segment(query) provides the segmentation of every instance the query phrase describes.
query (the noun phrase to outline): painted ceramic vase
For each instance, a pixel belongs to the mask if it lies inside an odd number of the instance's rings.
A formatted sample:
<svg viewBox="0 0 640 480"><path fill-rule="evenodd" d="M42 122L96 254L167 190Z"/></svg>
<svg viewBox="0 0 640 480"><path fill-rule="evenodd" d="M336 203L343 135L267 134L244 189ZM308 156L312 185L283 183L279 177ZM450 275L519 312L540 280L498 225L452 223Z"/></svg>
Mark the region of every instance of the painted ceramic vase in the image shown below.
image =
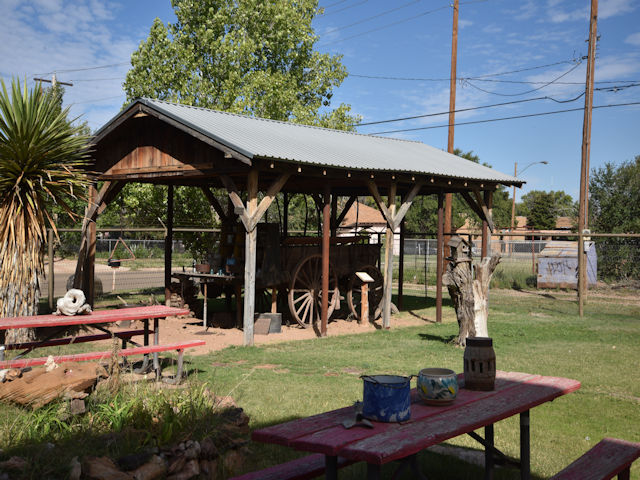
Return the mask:
<svg viewBox="0 0 640 480"><path fill-rule="evenodd" d="M426 404L433 405L447 405L453 402L457 396L458 390L457 374L452 370L440 368L427 368L420 371L417 380L417 390L420 397Z"/></svg>

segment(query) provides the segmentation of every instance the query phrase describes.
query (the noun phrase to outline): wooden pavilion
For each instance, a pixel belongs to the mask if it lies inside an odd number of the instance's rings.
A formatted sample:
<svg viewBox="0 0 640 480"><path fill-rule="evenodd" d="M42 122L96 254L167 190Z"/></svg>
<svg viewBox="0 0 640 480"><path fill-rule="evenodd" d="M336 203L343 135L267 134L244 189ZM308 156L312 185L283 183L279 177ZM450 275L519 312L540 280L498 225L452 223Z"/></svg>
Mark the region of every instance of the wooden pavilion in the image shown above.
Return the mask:
<svg viewBox="0 0 640 480"><path fill-rule="evenodd" d="M443 222L443 200L445 192L459 193L483 221L483 231L493 230L491 211L492 192L500 185L522 185L518 179L418 142L366 135L262 119L148 99L137 99L96 132L90 170L96 172L95 182L102 182L101 189L91 188L90 203L83 227L83 234L75 281L92 300L95 256L96 218L117 195L128 181L168 185L165 266L165 288L167 293L171 282L171 249L173 234L173 186L199 186L221 218L228 215L209 188L222 188L227 191L230 201L245 230L245 256L243 322L245 346L253 343L257 226L278 193L311 195L322 208L322 292L328 292L330 238L357 196L372 195L387 222L386 245L393 245L394 234L417 195L438 195L438 207L437 318L441 318L442 282L444 241ZM392 274L392 261L386 248L382 323L387 329L390 325ZM322 295L321 333L326 336L328 295ZM342 212L337 211L338 197L348 198ZM487 233L483 237L483 256L486 252ZM399 281L401 296L403 278L401 270ZM265 194L258 204L258 192ZM401 197L400 206L396 205L396 197ZM287 232L285 206L284 231Z"/></svg>

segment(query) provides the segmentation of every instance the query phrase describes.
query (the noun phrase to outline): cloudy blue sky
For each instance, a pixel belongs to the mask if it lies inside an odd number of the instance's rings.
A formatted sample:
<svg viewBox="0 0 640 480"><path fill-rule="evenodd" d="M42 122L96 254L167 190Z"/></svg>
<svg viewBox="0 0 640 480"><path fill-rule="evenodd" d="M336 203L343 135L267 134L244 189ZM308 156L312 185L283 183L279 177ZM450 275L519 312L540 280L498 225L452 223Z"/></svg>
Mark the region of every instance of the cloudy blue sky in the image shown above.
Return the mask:
<svg viewBox="0 0 640 480"><path fill-rule="evenodd" d="M534 99L509 105L468 111L457 115L456 122L483 122L456 126L455 146L473 151L498 170L511 174L517 161L520 169L544 159L549 165L531 165L521 176L528 182L519 195L531 189L562 190L578 198L583 113L579 111L493 122L488 120L584 107L584 98L559 104L579 96L584 90L588 29L590 0L461 0L458 66L457 109ZM343 61L351 75L334 94L333 101L348 103L365 123L448 111L452 10L447 0L321 0L326 12L314 20L320 51L343 55ZM55 71L59 80L75 84L66 90L65 102L96 130L121 109L125 97L121 88L131 54L146 36L155 16L166 22L174 20L169 0L0 0L0 74L6 82L16 75L32 84L35 76L50 78ZM640 65L640 0L599 0L599 39L596 69L595 106L640 102ZM619 163L640 154L640 105L595 109L593 119L591 166L596 168L609 161ZM362 134L402 130L387 135L421 141L446 150L447 128L434 128L448 123L446 115L359 127Z"/></svg>

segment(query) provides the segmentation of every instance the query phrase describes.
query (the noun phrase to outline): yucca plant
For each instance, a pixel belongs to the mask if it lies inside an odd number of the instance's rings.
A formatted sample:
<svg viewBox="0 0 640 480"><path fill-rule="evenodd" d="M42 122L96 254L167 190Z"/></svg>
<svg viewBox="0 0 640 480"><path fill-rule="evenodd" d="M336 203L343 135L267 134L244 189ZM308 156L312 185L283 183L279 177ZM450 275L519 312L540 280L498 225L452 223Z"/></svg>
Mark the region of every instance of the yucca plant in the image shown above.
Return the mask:
<svg viewBox="0 0 640 480"><path fill-rule="evenodd" d="M38 85L29 90L25 84L22 88L19 79L13 79L10 94L4 82L0 81L2 89L0 93L0 317L6 317L37 314L40 291L39 281L44 271L44 253L47 224L56 229L47 205L58 204L70 214L75 215L68 206L66 200L84 193L89 181L83 167L88 163L88 137L68 119L68 108L62 110L53 90L43 91ZM23 329L7 331L6 343L26 341L33 338L33 332Z"/></svg>

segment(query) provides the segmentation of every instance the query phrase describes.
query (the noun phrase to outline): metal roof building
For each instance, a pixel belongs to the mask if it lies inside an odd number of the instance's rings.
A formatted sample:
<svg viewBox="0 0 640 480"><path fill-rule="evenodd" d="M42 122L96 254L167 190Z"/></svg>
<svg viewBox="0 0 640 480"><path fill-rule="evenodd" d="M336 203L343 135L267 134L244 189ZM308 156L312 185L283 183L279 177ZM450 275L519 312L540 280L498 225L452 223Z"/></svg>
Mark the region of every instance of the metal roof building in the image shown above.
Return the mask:
<svg viewBox="0 0 640 480"><path fill-rule="evenodd" d="M76 287L82 286L92 299L95 251L95 218L128 182L143 182L168 185L167 210L167 234L165 256L165 294L170 296L171 276L171 246L173 218L173 186L198 186L224 222L241 222L245 230L243 327L246 345L253 343L257 226L278 193L283 193L284 204L283 231L287 235L288 194L309 194L322 212L322 289L313 287L316 302L322 300L322 333L326 334L328 311L326 302L332 290L328 290L330 240L349 209L360 195L372 195L387 223L386 242L391 245L395 234L417 195L434 195L438 196L439 233L438 279L443 275L443 201L445 193L459 193L483 221L484 230L493 229L491 214L492 193L501 185L522 185L518 179L419 142L388 138L269 120L148 99L137 99L120 112L96 133L90 169L102 184L100 191L93 188L76 273ZM383 327L389 328L393 260L388 257L385 261L383 317ZM210 188L222 189L229 202L227 208L223 207ZM442 285L439 281L436 302L438 320L441 314ZM338 211L338 197L347 197L342 212ZM400 296L402 288L402 270L400 270ZM259 191L263 199L258 203Z"/></svg>

